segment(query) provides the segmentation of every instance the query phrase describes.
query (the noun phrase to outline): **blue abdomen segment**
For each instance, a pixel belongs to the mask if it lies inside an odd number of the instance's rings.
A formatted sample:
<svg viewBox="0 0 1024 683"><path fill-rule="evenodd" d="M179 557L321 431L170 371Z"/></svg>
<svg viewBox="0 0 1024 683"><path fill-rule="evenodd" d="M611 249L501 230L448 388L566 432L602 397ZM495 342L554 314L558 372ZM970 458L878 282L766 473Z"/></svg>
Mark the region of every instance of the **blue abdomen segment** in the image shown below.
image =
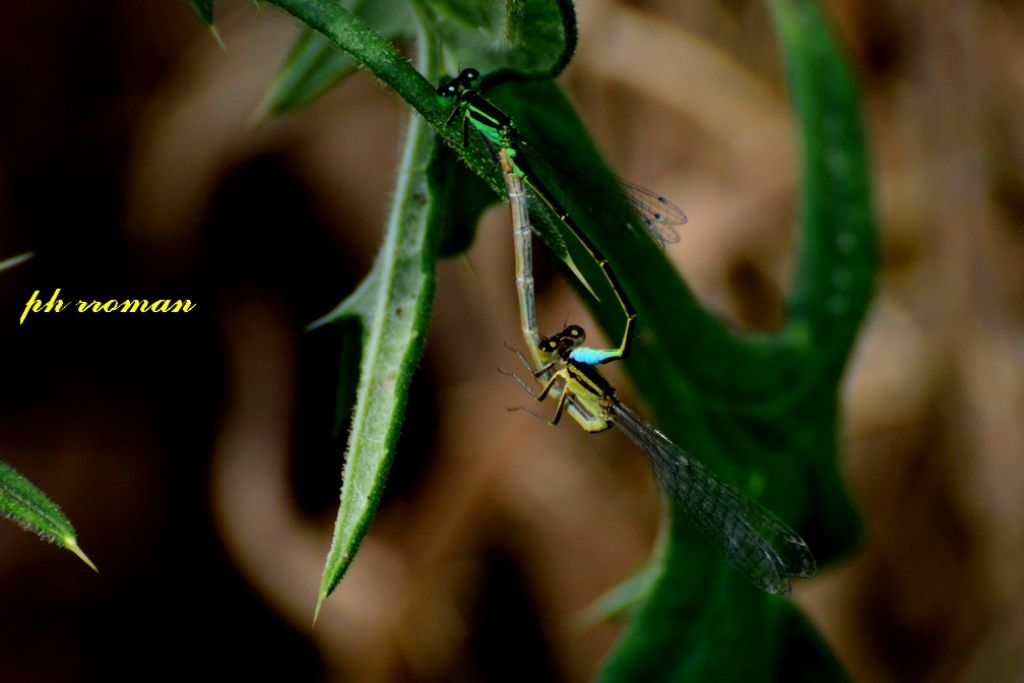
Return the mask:
<svg viewBox="0 0 1024 683"><path fill-rule="evenodd" d="M602 364L610 360L616 359L620 357L616 350L603 350L586 347L580 347L571 351L569 355L570 360L587 365L595 365Z"/></svg>

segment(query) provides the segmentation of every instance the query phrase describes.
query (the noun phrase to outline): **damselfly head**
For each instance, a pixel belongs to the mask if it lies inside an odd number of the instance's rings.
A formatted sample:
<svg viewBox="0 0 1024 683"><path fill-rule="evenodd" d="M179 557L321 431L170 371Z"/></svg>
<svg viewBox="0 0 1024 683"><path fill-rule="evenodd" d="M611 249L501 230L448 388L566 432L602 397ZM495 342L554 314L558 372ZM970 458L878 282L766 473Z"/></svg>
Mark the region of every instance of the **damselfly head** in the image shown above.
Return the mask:
<svg viewBox="0 0 1024 683"><path fill-rule="evenodd" d="M438 87L436 94L440 101L444 104L450 103L460 98L464 92L473 92L479 87L481 80L481 76L479 71L473 68L467 68L461 71L459 75Z"/></svg>
<svg viewBox="0 0 1024 683"><path fill-rule="evenodd" d="M557 336L549 338L541 338L541 339L538 345L540 352L546 355L553 355L559 351L559 341Z"/></svg>
<svg viewBox="0 0 1024 683"><path fill-rule="evenodd" d="M457 97L459 90L459 79L457 78L439 86L436 92L439 99L443 103L447 103L452 101Z"/></svg>
<svg viewBox="0 0 1024 683"><path fill-rule="evenodd" d="M578 325L569 325L561 331L550 336L542 338L539 345L539 350L546 355L556 355L563 358L568 358L573 349L582 345L586 338L586 334L582 327Z"/></svg>

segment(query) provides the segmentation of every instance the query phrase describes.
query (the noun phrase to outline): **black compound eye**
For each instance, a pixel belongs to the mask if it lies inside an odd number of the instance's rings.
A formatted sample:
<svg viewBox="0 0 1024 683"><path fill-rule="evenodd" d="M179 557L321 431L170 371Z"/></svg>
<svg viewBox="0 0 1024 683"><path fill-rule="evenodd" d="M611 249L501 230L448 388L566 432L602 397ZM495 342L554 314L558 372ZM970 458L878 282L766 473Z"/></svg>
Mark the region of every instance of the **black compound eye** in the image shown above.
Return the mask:
<svg viewBox="0 0 1024 683"><path fill-rule="evenodd" d="M447 99L454 98L456 94L457 90L456 86L452 83L448 83L441 86L437 89L437 94L439 98Z"/></svg>
<svg viewBox="0 0 1024 683"><path fill-rule="evenodd" d="M466 68L461 71L458 79L467 90L473 90L478 87L480 80L480 72L473 68Z"/></svg>

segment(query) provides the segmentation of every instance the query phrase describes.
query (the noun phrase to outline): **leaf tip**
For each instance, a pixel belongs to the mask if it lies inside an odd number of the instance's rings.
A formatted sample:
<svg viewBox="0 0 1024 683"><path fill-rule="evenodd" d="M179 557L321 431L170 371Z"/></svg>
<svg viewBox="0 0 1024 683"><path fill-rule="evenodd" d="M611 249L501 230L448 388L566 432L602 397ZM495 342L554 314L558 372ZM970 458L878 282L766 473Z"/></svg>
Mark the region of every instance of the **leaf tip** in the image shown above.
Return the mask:
<svg viewBox="0 0 1024 683"><path fill-rule="evenodd" d="M27 252L5 260L0 261L0 271L12 268L30 259L34 256L34 252Z"/></svg>
<svg viewBox="0 0 1024 683"><path fill-rule="evenodd" d="M62 539L62 545L77 556L95 572L100 573L97 567L78 545L76 538L69 536L67 536Z"/></svg>
<svg viewBox="0 0 1024 683"><path fill-rule="evenodd" d="M208 29L215 40L223 52L224 50L225 54L228 51L225 43L222 38L222 37L214 24L211 23L208 25Z"/></svg>
<svg viewBox="0 0 1024 683"><path fill-rule="evenodd" d="M337 322L350 315L351 312L347 298L333 310L310 323L305 326L304 332L310 332L320 328Z"/></svg>
<svg viewBox="0 0 1024 683"><path fill-rule="evenodd" d="M327 592L321 591L318 598L315 608L314 613L312 624L314 628L318 620L320 611L323 604L327 596Z"/></svg>
<svg viewBox="0 0 1024 683"><path fill-rule="evenodd" d="M273 115L280 113L275 109L273 88L268 91L247 117L246 126L250 132L257 130Z"/></svg>
<svg viewBox="0 0 1024 683"><path fill-rule="evenodd" d="M311 332L333 322L332 314L327 314L306 325L303 330L305 332Z"/></svg>

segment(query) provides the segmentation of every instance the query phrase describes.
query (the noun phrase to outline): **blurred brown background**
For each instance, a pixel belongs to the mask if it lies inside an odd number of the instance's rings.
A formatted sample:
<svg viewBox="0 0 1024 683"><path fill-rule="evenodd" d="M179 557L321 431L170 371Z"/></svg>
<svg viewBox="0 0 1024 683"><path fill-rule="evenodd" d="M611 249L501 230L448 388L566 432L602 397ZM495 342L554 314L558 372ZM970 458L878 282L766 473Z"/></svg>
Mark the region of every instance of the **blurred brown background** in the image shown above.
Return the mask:
<svg viewBox="0 0 1024 683"><path fill-rule="evenodd" d="M502 344L519 342L506 211L492 209L467 257L443 263L430 335L384 504L359 556L313 630L309 623L336 507L344 432L331 438L340 330L301 334L301 328L340 301L367 271L382 232L406 107L362 72L300 114L254 126L255 111L296 30L275 10L235 1L218 8L218 24L229 51L221 51L183 3L39 1L8 6L0 30L3 105L0 150L0 259L34 249L36 259L0 276L4 353L0 455L62 504L102 573L94 576L70 554L0 523L0 681L112 680L167 675L285 676L292 681L586 680L615 640L616 626L581 624L580 611L644 562L657 530L658 500L644 461L615 433L591 438L568 426L552 429L504 409L523 398L494 368L512 363ZM843 2L826 6L862 85L883 251L879 288L844 386L843 471L866 522L865 550L798 587L795 595L857 681L999 681L1024 679L1024 433L1024 125L1024 10L1013 2ZM775 326L791 263L795 198L794 142L772 31L762 2L678 3L593 1L580 4L580 50L564 81L620 175L670 195L691 217L671 255L706 305L748 327ZM18 318L31 291L59 288L70 298L190 298L200 306L187 317ZM588 319L551 269L541 287L541 327Z"/></svg>

